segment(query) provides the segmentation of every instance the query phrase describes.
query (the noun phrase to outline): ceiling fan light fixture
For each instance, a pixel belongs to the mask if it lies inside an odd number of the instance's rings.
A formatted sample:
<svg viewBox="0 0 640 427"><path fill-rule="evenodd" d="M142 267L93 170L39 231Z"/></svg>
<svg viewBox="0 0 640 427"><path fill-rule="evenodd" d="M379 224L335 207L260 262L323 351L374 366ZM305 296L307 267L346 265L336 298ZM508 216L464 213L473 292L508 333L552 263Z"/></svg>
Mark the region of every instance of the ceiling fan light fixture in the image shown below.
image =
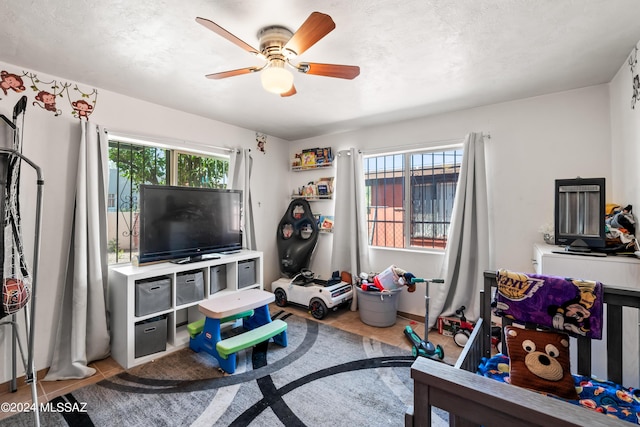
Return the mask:
<svg viewBox="0 0 640 427"><path fill-rule="evenodd" d="M336 28L331 16L318 12L313 12L294 33L286 27L278 25L263 27L257 34L260 41L260 50L256 49L217 24L205 18L197 17L195 21L246 51L266 61L265 65L261 67L254 66L209 74L204 77L216 80L260 71L262 85L265 90L285 97L294 96L297 92L294 82L292 68L302 73L335 78L352 79L359 75L360 71L359 66L319 63L299 63L291 61L299 56Z"/></svg>
<svg viewBox="0 0 640 427"><path fill-rule="evenodd" d="M272 60L266 68L261 71L261 80L263 88L267 91L277 94L281 94L290 90L293 84L294 76L290 71L286 69L284 61L278 60Z"/></svg>

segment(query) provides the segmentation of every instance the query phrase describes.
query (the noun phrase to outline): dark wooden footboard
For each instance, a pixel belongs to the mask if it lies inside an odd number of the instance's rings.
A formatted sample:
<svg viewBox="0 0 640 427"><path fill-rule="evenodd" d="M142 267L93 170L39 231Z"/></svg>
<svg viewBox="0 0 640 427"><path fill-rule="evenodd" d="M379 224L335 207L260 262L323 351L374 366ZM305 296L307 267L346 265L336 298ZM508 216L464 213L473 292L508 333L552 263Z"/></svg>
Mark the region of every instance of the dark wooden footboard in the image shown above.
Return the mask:
<svg viewBox="0 0 640 427"><path fill-rule="evenodd" d="M495 284L495 272L486 272L481 299L480 319L455 365L451 366L441 362L421 357L417 358L412 366L411 373L414 383L414 401L405 418L405 426L431 426L431 409L436 407L448 412L450 426L460 427L483 426L595 426L629 426L628 422L528 390L486 378L475 373L482 357L490 356L491 342L490 304L492 288ZM607 317L605 323L607 330L608 375L610 379L622 385L622 307L640 308L640 292L632 289L604 286L604 301L607 307ZM578 340L578 373L590 376L591 350L588 340Z"/></svg>
<svg viewBox="0 0 640 427"><path fill-rule="evenodd" d="M461 427L479 426L518 427L528 426L561 427L567 426L582 427L629 426L630 423L614 418L534 392L497 381L420 356L413 364L411 374L414 381L414 403L412 416L405 419L406 425L419 426L431 426L431 408L436 407L449 412L450 426Z"/></svg>

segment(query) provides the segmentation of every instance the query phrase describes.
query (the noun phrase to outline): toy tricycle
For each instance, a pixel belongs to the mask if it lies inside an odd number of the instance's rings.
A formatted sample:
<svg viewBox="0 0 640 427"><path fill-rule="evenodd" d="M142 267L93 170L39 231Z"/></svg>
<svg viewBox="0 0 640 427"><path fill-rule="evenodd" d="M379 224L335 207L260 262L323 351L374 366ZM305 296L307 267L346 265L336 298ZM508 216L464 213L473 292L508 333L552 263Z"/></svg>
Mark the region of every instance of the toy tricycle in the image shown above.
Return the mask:
<svg viewBox="0 0 640 427"><path fill-rule="evenodd" d="M454 326L453 337L455 343L460 347L464 347L466 344L473 330L473 324L467 321L464 311L467 308L463 305L456 311L456 315L460 316L460 323Z"/></svg>

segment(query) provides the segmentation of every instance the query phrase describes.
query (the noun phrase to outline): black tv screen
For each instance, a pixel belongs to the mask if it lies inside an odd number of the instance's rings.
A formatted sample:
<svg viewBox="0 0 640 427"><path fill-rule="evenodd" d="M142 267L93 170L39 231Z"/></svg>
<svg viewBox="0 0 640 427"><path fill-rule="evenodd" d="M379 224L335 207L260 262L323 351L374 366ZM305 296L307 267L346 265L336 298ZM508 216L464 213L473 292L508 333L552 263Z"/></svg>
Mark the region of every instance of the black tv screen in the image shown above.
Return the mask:
<svg viewBox="0 0 640 427"><path fill-rule="evenodd" d="M214 189L169 186L141 185L140 190L140 228L139 259L141 263L200 256L204 254L238 250L242 248L241 214L242 206L242 190Z"/></svg>

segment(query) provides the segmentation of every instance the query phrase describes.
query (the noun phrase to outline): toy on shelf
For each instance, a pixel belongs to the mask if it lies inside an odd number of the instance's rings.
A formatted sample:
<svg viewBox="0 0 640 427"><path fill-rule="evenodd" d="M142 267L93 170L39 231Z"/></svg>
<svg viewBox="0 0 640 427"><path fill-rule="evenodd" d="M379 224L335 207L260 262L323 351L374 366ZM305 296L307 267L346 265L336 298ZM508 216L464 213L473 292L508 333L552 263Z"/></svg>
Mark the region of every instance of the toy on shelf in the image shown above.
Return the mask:
<svg viewBox="0 0 640 427"><path fill-rule="evenodd" d="M334 223L334 218L333 216L325 215L321 215L318 222L320 231L328 232L332 232L333 231Z"/></svg>
<svg viewBox="0 0 640 427"><path fill-rule="evenodd" d="M316 181L311 181L304 185L293 190L292 198L302 198L314 200L317 199L331 199L333 195L333 178L324 177Z"/></svg>

